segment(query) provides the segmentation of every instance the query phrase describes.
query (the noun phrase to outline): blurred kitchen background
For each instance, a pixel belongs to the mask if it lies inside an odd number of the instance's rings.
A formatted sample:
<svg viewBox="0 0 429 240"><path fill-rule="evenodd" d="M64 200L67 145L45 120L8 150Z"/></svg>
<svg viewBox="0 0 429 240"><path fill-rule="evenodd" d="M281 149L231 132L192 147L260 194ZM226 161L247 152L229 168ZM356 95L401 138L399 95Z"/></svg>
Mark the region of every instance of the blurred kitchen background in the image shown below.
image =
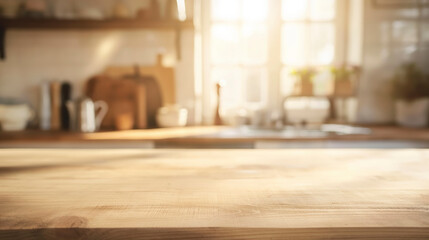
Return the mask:
<svg viewBox="0 0 429 240"><path fill-rule="evenodd" d="M272 146L285 147L352 147L356 146L415 147L429 147L429 0L145 0L0 0L0 146L86 146L90 143L145 147L268 147Z"/></svg>

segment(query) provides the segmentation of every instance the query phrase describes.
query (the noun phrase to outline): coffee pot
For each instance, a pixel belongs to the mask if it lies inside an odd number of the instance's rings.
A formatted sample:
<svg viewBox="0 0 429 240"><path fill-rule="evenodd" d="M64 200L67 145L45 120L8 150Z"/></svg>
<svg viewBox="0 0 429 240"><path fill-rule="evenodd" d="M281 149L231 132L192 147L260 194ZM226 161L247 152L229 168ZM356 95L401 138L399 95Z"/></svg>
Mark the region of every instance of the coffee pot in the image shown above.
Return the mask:
<svg viewBox="0 0 429 240"><path fill-rule="evenodd" d="M108 106L106 102L102 101L93 101L89 98L85 97L72 101L68 101L66 104L70 116L70 120L71 130L75 131L80 132L88 133L97 131L100 127L101 123L105 116L108 110Z"/></svg>

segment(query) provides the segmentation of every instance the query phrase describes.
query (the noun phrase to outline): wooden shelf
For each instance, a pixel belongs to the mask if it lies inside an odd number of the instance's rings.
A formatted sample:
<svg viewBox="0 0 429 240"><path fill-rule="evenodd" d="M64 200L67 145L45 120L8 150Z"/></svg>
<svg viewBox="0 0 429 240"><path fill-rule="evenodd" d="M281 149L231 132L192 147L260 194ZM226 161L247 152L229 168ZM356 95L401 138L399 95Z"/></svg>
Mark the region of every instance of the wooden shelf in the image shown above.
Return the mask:
<svg viewBox="0 0 429 240"><path fill-rule="evenodd" d="M183 22L177 21L162 21L134 19L122 19L100 20L74 20L52 19L14 19L0 18L0 27L7 29L41 29L64 30L86 30L121 29L165 29L188 28L193 28L193 21L188 21Z"/></svg>
<svg viewBox="0 0 429 240"><path fill-rule="evenodd" d="M154 20L132 19L120 19L98 20L75 20L53 19L40 19L0 18L0 59L5 59L6 54L5 51L5 32L9 29L26 29L49 30L119 30L142 29L172 30L176 31L175 40L177 54L177 58L181 59L180 42L181 29L193 29L194 27L192 20L182 22L175 20L166 21L164 20Z"/></svg>

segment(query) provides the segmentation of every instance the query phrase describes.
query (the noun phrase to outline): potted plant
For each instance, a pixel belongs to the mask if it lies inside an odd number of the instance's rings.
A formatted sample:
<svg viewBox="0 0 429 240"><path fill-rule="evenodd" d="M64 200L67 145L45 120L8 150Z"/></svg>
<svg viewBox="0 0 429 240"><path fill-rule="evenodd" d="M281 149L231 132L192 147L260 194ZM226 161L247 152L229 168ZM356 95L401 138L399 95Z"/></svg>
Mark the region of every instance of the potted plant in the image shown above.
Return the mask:
<svg viewBox="0 0 429 240"><path fill-rule="evenodd" d="M334 81L334 90L333 95L335 96L346 97L353 96L354 94L354 87L353 76L355 76L359 71L359 67L343 65L339 67L335 67L335 66L331 68L331 74L333 75Z"/></svg>
<svg viewBox="0 0 429 240"><path fill-rule="evenodd" d="M409 63L403 65L395 75L393 78L394 90L394 95L396 99L396 120L397 124L407 127L425 127L429 126L429 77L423 74L419 68L413 63Z"/></svg>
<svg viewBox="0 0 429 240"><path fill-rule="evenodd" d="M304 96L312 96L313 94L313 84L312 80L316 72L313 68L309 67L303 67L305 68L297 69L293 69L291 73L291 74L299 77L299 81L295 83L294 89L294 93L295 95Z"/></svg>

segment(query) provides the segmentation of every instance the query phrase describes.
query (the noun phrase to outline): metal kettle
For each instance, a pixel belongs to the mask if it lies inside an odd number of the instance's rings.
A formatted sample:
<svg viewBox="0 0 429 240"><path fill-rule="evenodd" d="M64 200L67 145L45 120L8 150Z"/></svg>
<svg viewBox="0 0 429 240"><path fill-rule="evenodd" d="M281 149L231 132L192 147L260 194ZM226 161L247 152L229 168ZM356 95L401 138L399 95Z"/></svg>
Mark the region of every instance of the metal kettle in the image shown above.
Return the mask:
<svg viewBox="0 0 429 240"><path fill-rule="evenodd" d="M81 132L89 133L94 132L100 128L101 123L108 111L108 106L106 102L102 101L98 101L94 102L89 98L85 97L72 101L68 101L66 104L70 116L70 120L71 130Z"/></svg>

